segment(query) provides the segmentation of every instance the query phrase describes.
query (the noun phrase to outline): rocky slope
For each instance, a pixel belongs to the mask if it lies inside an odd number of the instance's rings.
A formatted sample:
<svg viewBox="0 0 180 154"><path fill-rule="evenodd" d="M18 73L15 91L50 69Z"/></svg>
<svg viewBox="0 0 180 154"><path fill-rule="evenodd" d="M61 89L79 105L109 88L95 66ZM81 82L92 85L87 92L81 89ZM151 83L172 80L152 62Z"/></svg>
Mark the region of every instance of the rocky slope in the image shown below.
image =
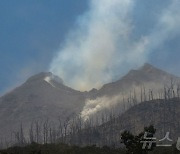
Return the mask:
<svg viewBox="0 0 180 154"><path fill-rule="evenodd" d="M143 102L139 104L134 106L121 115L116 117L112 116L109 121L97 127L90 126L87 128L78 133L71 137L71 139L74 144L82 145L91 145L95 144L101 146L107 145L114 146L119 146L120 144L120 137L122 132L126 130L127 130L134 134L137 134L143 131L144 127L146 127L152 125L156 128L156 132L155 136L157 139L157 141L165 137L166 133L167 132L171 133L170 134L169 138L173 140L170 144L176 142L178 137L180 136L180 119L179 121L180 113L180 98L171 98L173 99L165 100L154 100Z"/></svg>
<svg viewBox="0 0 180 154"><path fill-rule="evenodd" d="M129 97L129 92L136 90L136 96L140 98L140 92L141 87L146 87L146 97L148 97L148 89L153 89L155 94L157 93L157 89L161 88L165 85L171 81L178 83L180 83L180 78L177 77L159 69L149 64L146 64L137 70L132 70L126 75L119 80L115 82L104 85L100 90L93 89L88 92L83 92L77 91L63 84L63 80L56 76L51 73L42 73L35 75L31 77L23 84L0 98L0 136L11 136L10 132L12 132L19 127L21 122L26 132L28 132L27 128L29 128L30 123L34 121L43 121L47 119L54 121L58 119L64 120L68 118L73 117L73 115L82 113L82 111L87 114L86 110L87 111L92 114L95 114L101 110L105 110L112 106L115 108L119 109L122 100L122 92ZM116 102L112 99L114 96L118 96L115 100ZM108 98L108 101L100 98L104 97ZM85 101L89 98L89 102ZM161 92L161 96L163 95Z"/></svg>
<svg viewBox="0 0 180 154"><path fill-rule="evenodd" d="M157 89L161 88L165 85L166 85L172 81L178 83L180 83L180 78L173 75L155 67L150 64L146 63L140 68L136 70L130 70L128 74L123 77L119 80L115 82L109 83L105 85L98 91L97 96L102 96L106 95L110 96L120 94L118 93L125 91L123 92L133 91L133 89L139 88L143 86L144 87L148 89Z"/></svg>
<svg viewBox="0 0 180 154"><path fill-rule="evenodd" d="M84 105L85 98L84 93L74 90L64 85L62 80L51 73L40 73L28 79L24 84L5 95L0 98L0 135L6 135L18 128L22 122L24 128L29 127L30 123L36 120L42 121L46 119L53 120L58 120L59 117L62 121L68 117L72 117L74 113L75 114L79 113L82 109Z"/></svg>

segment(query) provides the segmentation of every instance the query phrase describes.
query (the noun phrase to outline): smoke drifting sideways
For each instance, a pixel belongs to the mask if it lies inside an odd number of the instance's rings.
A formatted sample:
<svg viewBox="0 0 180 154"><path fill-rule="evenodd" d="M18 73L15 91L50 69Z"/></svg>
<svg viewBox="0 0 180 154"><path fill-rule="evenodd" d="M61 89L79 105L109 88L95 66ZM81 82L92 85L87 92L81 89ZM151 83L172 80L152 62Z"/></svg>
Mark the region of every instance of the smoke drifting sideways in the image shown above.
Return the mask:
<svg viewBox="0 0 180 154"><path fill-rule="evenodd" d="M149 90L152 90L154 98L162 99L164 92L164 85L167 85L165 86L170 87L170 83L166 82L171 80L170 78L168 79L163 79L165 80L161 82L157 81L152 82L142 83L139 85L134 84L129 87L123 88L119 92L119 93L113 96L106 96L98 97L95 99L87 99L83 108L80 114L83 120L85 121L92 118L94 116L95 118L100 117L103 112L107 113L112 110L114 113L118 115L124 112L130 108L134 105L146 100L149 99ZM177 87L175 86L174 88L176 89Z"/></svg>
<svg viewBox="0 0 180 154"><path fill-rule="evenodd" d="M63 78L65 84L75 89L83 91L92 89L93 88L100 88L105 83L107 83L123 75L130 69L143 65L143 63L147 62L150 54L152 52L159 46L163 45L169 37L174 37L179 33L180 19L180 8L179 10L180 2L177 0L172 0L170 5L162 9L161 13L157 15L157 22L149 34L140 36L137 40L133 36L134 27L133 22L133 15L134 7L138 1L132 0L89 0L89 10L77 19L77 25L67 36L65 41L57 53L50 65L50 71L55 74Z"/></svg>

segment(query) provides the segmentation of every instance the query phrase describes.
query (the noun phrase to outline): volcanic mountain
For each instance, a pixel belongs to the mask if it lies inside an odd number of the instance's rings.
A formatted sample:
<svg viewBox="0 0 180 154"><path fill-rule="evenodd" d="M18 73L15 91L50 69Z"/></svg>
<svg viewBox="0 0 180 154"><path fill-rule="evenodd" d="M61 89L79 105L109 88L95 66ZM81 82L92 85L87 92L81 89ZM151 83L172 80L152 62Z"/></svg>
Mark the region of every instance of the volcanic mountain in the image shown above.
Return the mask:
<svg viewBox="0 0 180 154"><path fill-rule="evenodd" d="M82 111L86 112L87 106L89 111L95 107L99 106L104 105L103 103L99 105L99 102L94 103L92 107L86 100L96 100L102 97L109 97L109 101L113 96L117 96L123 93L128 95L130 91L136 90L136 96L140 95L140 87L146 87L146 89L157 89L161 88L168 83L172 82L180 83L180 78L165 72L149 64L146 64L137 70L132 70L126 75L119 80L105 85L99 90L94 89L88 92L81 92L73 89L64 85L63 80L56 76L51 73L40 73L29 78L25 83L6 94L0 98L0 136L10 136L10 132L13 132L21 123L25 129L29 128L31 122L36 121L43 121L47 119L54 121L58 119L64 120L78 114L82 113ZM111 101L106 102L106 106L103 107L107 108L111 105ZM121 100L116 100L118 105L118 103ZM97 112L90 112L95 114Z"/></svg>
<svg viewBox="0 0 180 154"><path fill-rule="evenodd" d="M17 128L22 123L25 128L29 127L30 123L37 120L42 121L46 119L57 121L59 117L62 121L63 120L76 114L80 112L84 105L85 99L84 93L74 90L64 85L62 79L56 76L51 73L41 73L31 77L23 84L0 98L0 135L7 134Z"/></svg>
<svg viewBox="0 0 180 154"><path fill-rule="evenodd" d="M145 87L147 90L152 89L154 90L157 89L163 88L164 86L168 86L172 81L174 84L179 82L180 80L180 78L173 75L155 67L150 64L146 63L144 65L137 70L130 70L127 75L126 75L119 80L111 83L105 84L98 92L98 96L102 96L106 95L110 96L119 94L121 92L125 92L132 91L136 88Z"/></svg>
<svg viewBox="0 0 180 154"><path fill-rule="evenodd" d="M93 114L98 113L100 115L103 113L100 111L106 110L110 108L116 111L113 112L119 113L118 114L123 112L129 108L133 105L138 103L152 99L163 99L164 95L164 89L168 90L173 89L175 90L171 92L175 94L175 93L180 85L180 78L175 76L151 65L146 63L143 66L136 70L130 70L127 74L117 81L103 85L101 89L97 90L93 90L91 97L86 103L81 113L85 119L90 116L95 115Z"/></svg>
<svg viewBox="0 0 180 154"><path fill-rule="evenodd" d="M79 145L89 145L89 144L101 146L107 145L112 146L119 146L121 133L124 131L129 131L136 135L143 131L144 127L147 127L151 125L155 127L156 131L155 137L157 138L157 141L165 137L166 133L169 132L169 138L173 141L165 143L170 144L175 143L180 135L180 123L179 119L180 113L180 97L175 97L170 99L157 99L143 102L132 107L119 116L115 116L111 115L108 121L97 127L89 127L71 137L72 143ZM107 115L107 114L100 118L104 119ZM163 142L157 142L162 143Z"/></svg>

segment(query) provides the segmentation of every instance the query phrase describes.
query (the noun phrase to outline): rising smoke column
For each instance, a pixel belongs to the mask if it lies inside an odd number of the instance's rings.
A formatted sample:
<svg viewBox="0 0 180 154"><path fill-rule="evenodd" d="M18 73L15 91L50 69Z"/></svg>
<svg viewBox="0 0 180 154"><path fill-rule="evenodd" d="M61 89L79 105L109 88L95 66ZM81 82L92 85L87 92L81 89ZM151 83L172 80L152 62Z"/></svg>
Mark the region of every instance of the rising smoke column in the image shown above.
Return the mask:
<svg viewBox="0 0 180 154"><path fill-rule="evenodd" d="M180 34L180 8L179 10L180 0L169 0L169 5L159 11L160 13L155 16L156 20L156 24L152 28L150 33L141 36L135 39L133 37L134 27L132 14L137 10L133 10L138 1L132 0L89 0L90 10L78 18L78 22L77 27L70 32L64 44L62 44L60 49L51 64L50 71L64 79L66 84L76 89L83 90L88 90L92 88L98 88L103 84L111 81L117 77L119 77L124 74L128 70L141 65L148 60L149 54L154 51L159 47L164 45L167 40L175 38L175 37Z"/></svg>
<svg viewBox="0 0 180 154"><path fill-rule="evenodd" d="M140 40L136 41L131 41L131 33L132 29L131 18L134 2L134 0L90 0L89 4L90 6L90 10L80 17L78 19L78 26L70 32L65 42L54 59L51 64L50 71L60 76L64 80L66 84L76 89L83 90L88 90L95 87L98 88L104 83L111 81L117 75L119 76L123 71L134 66L138 66L142 64L146 61L146 53L144 53L144 48L148 42L145 37L140 38Z"/></svg>
<svg viewBox="0 0 180 154"><path fill-rule="evenodd" d="M180 8L179 10L180 5L180 1L178 0L172 0L169 6L167 6L167 8L162 9L161 13L158 15L158 19L156 24L152 31L149 35L145 37L148 43L144 45L142 49L140 45L140 48L142 51L144 47L145 52L141 51L143 52L140 54L144 54L152 52L158 48L159 46L163 46L168 39L170 39L174 38L179 35L180 35L180 28L179 30L180 24ZM97 98L94 100L86 100L85 106L81 112L81 115L84 120L88 119L91 116L95 114L99 111L101 111L105 109L107 109L114 106L118 103L121 103L122 97L120 93L119 95L111 97L107 97L105 96ZM136 92L140 87L136 87L137 88ZM151 87L150 85L146 87ZM128 56L131 57L133 56ZM156 87L159 88L161 87Z"/></svg>

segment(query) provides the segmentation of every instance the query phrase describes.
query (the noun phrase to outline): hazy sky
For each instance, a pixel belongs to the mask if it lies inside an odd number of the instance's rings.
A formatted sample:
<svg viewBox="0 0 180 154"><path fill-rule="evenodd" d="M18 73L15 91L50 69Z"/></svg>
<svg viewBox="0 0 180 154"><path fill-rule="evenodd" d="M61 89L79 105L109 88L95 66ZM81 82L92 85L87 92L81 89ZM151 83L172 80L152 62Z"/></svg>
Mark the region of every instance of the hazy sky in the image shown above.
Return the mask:
<svg viewBox="0 0 180 154"><path fill-rule="evenodd" d="M1 0L0 3L0 93L7 89L7 90L20 82L24 81L26 78L35 73L43 71L47 71L50 62L55 53L59 47L66 34L73 26L78 15L82 14L87 8L87 4L86 0Z"/></svg>
<svg viewBox="0 0 180 154"><path fill-rule="evenodd" d="M67 46L72 42L72 38L69 40L69 35L74 29L79 32L76 34L74 39L78 39L82 38L82 25L84 24L88 32L92 29L94 25L101 25L111 18L111 13L103 13L99 11L106 3L108 11L117 11L112 15L116 19L110 21L109 27L104 29L108 31L108 36L112 31L113 25L118 25L118 18L125 27L130 27L131 31L131 34L128 39L127 46L119 46L120 42L124 42L126 38L120 39L121 35L112 36L113 40L115 37L117 45L115 45L115 53L117 52L117 48L119 48L118 56L127 51L122 51L122 49L126 49L130 42L140 43L137 49L142 46L140 41L143 38L148 39L149 45L143 44L143 52L148 50L148 54L142 57L142 62L150 62L156 66L178 75L180 75L180 59L179 61L180 53L180 21L179 17L180 13L180 2L177 0L158 0L154 1L150 0L103 0L101 1L89 0L17 0L1 0L0 3L0 94L10 89L19 84L32 75L38 72L45 71L49 71L53 64L56 65L52 70L61 75L56 69L62 65L66 65L70 61L64 61L64 64L58 62L61 58L53 60L57 53L60 57L66 51L72 55ZM126 72L131 66L136 64L135 60L135 62L126 64L125 70L118 70L117 73L113 73L109 79L114 79ZM75 64L73 63L67 67L69 72L64 75L68 77L74 70L70 67ZM115 10L113 5L112 8L108 8L111 2L115 4L121 2L120 7L116 6ZM81 44L81 48L76 50L81 54L86 46ZM103 21L97 24L98 18L95 17L99 15L102 16ZM89 63L81 63L88 66L91 70L87 73L92 73L92 68ZM89 47L91 43L88 41L81 41ZM115 70L120 66L124 66L124 62L115 66ZM86 17L90 17L90 21L84 21ZM133 7L129 4L123 4L126 2L133 3ZM89 38L93 39L94 35L90 33ZM128 52L133 49L131 44L130 50L128 47ZM99 78L105 73L106 72L101 72ZM71 44L75 50L76 46ZM59 47L63 45L63 50ZM84 77L85 81L87 81L87 77ZM124 28L119 31L123 32ZM114 15L116 12L119 15ZM86 36L83 32L83 37ZM88 4L92 1L91 5ZM108 70L103 67L102 69ZM108 69L111 69L113 65Z"/></svg>

